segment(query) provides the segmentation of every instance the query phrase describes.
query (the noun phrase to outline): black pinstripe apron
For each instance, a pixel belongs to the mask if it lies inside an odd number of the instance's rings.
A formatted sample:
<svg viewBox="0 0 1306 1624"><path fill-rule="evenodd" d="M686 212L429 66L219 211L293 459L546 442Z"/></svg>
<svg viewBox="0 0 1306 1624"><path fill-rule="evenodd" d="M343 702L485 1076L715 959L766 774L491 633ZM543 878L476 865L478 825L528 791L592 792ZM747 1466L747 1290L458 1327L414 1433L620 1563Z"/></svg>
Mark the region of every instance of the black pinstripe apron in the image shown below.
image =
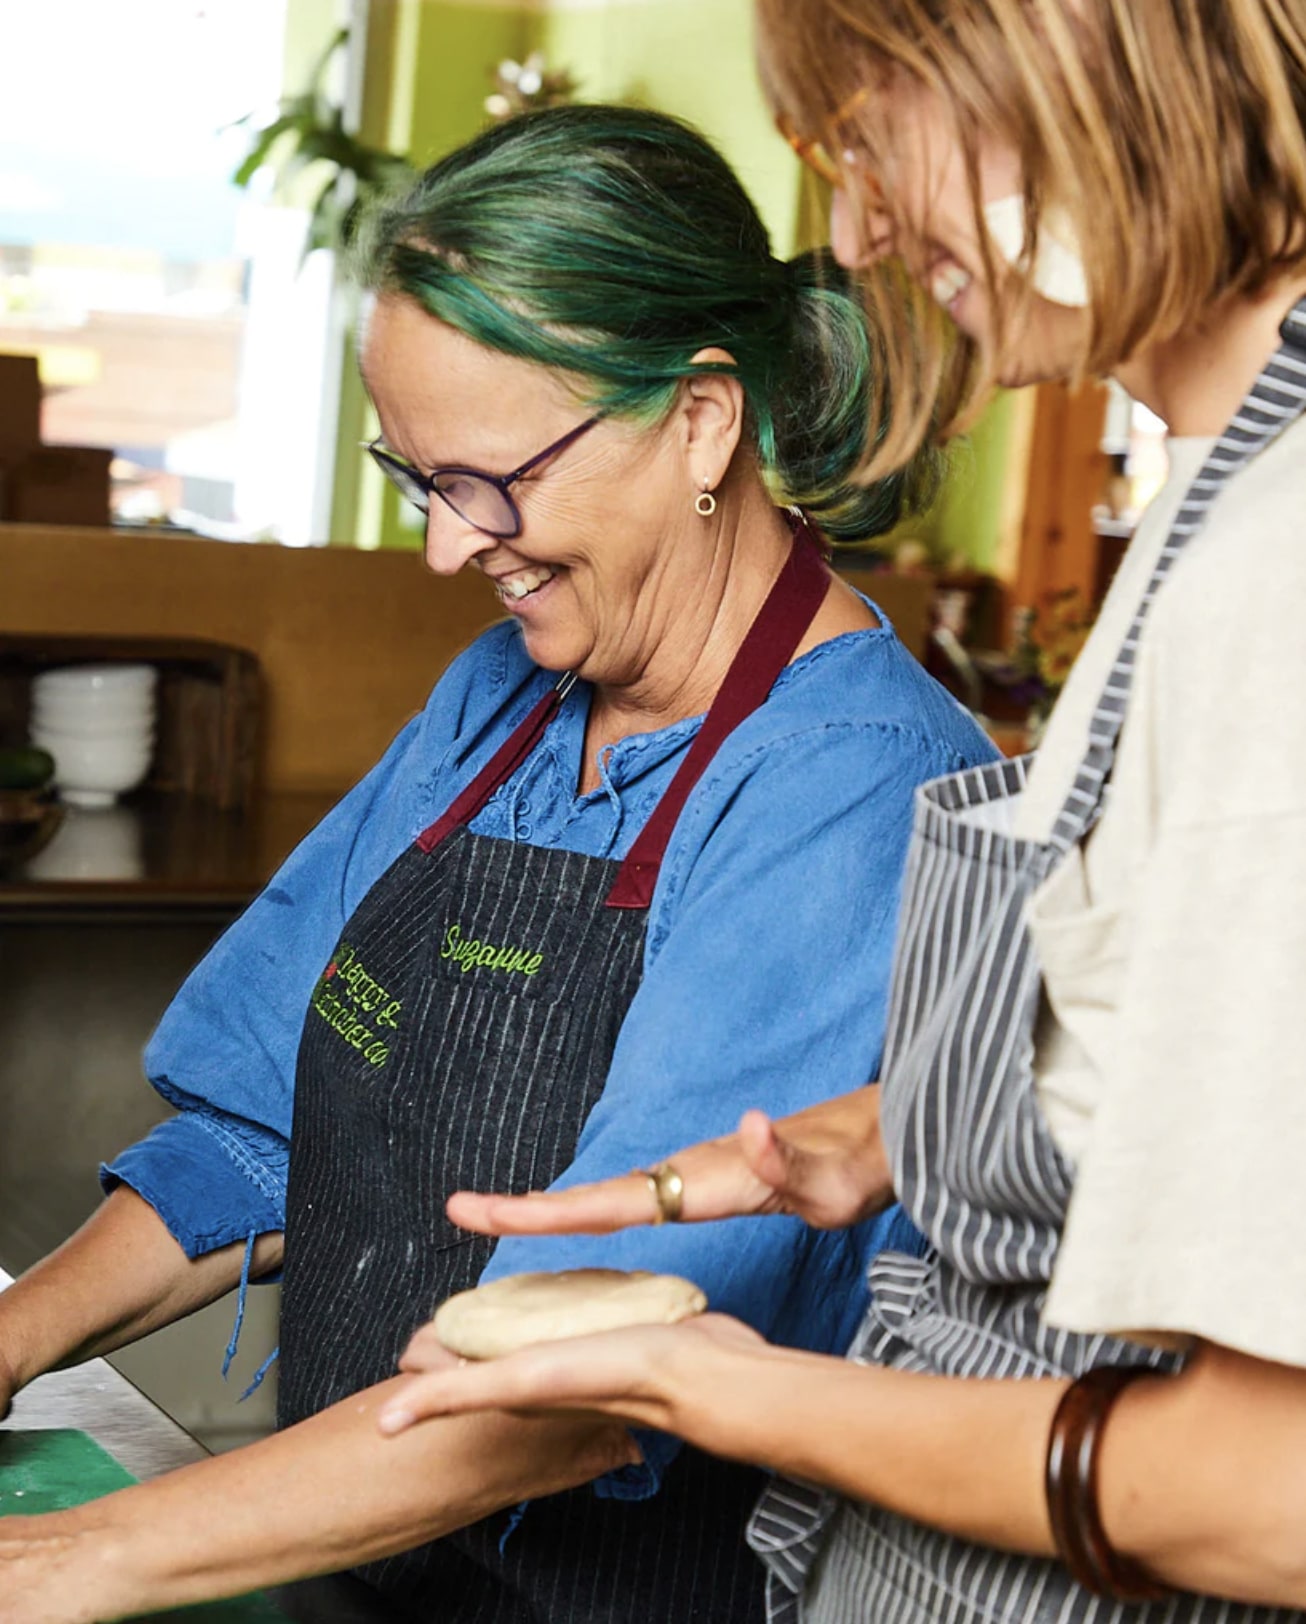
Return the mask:
<svg viewBox="0 0 1306 1624"><path fill-rule="evenodd" d="M1306 305L1304 299L1282 325L1283 342L1191 483L1093 714L1087 752L1048 842L1021 841L1009 834L1032 757L975 768L934 782L918 792L883 1070L882 1126L901 1203L933 1245L923 1260L882 1253L870 1267L873 1303L849 1357L906 1370L963 1377L1076 1376L1099 1363L1173 1365L1175 1358L1109 1337L1075 1334L1046 1327L1040 1317L1074 1180L1042 1117L1035 1090L1034 1041L1042 978L1025 920L1029 898L1101 814L1145 618L1170 571L1228 481L1306 409ZM749 1539L768 1567L768 1616L773 1624L920 1624L946 1619L951 1624L1110 1624L1137 1619L1231 1624L1302 1616L1188 1596L1139 1607L1108 1604L1075 1584L1060 1564L985 1549L882 1511L795 1484L777 1483L761 1501Z"/></svg>
<svg viewBox="0 0 1306 1624"><path fill-rule="evenodd" d="M287 1426L393 1374L406 1341L447 1296L476 1285L495 1243L455 1229L443 1214L446 1196L461 1187L519 1192L548 1185L570 1165L584 1121L602 1093L619 1029L640 982L647 915L659 862L680 809L724 738L765 699L824 599L830 581L811 534L800 529L791 554L663 799L622 863L471 834L466 826L532 750L574 680L568 677L533 709L484 770L372 888L350 920L312 996L298 1056L287 1211L279 1423ZM510 1536L508 1513L369 1568L364 1576L422 1618L458 1624L742 1624L762 1618L762 1577L742 1537L761 1477L686 1449L669 1469L660 1493L643 1501L600 1499L588 1487L535 1502Z"/></svg>

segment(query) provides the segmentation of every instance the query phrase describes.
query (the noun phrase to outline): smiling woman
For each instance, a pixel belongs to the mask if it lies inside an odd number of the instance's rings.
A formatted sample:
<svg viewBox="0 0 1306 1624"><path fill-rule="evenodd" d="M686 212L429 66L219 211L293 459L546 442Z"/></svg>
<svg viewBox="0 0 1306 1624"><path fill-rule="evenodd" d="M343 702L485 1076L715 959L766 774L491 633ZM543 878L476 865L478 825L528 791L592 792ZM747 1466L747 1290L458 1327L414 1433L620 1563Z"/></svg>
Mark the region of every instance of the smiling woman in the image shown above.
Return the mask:
<svg viewBox="0 0 1306 1624"><path fill-rule="evenodd" d="M146 1051L149 1076L179 1114L105 1170L108 1199L84 1232L0 1297L0 1374L12 1388L67 1357L113 1345L284 1260L279 1436L169 1484L101 1502L94 1522L52 1522L3 1547L45 1621L123 1615L359 1563L384 1593L448 1623L745 1624L762 1617L762 1579L742 1541L761 1475L652 1435L592 1421L454 1420L387 1442L374 1421L404 1346L438 1303L483 1281L538 1268L639 1269L680 1276L767 1336L828 1352L842 1347L854 1326L862 1267L886 1243L921 1244L896 1208L841 1236L780 1222L740 1239L668 1222L604 1239L558 1238L533 1255L457 1231L442 1209L455 1189L605 1179L691 1136L727 1133L745 1102L781 1113L865 1083L878 1065L901 864L919 783L992 753L969 719L905 652L880 614L825 567L825 535L867 536L892 522L931 459L866 489L849 479L864 453L878 338L831 260L776 261L753 207L719 156L683 124L643 111L585 106L522 116L452 154L371 224L361 265L376 298L361 359L385 438L377 458L427 514L426 559L438 575L473 566L495 581L508 616L457 659L379 765L331 814L188 980Z"/></svg>

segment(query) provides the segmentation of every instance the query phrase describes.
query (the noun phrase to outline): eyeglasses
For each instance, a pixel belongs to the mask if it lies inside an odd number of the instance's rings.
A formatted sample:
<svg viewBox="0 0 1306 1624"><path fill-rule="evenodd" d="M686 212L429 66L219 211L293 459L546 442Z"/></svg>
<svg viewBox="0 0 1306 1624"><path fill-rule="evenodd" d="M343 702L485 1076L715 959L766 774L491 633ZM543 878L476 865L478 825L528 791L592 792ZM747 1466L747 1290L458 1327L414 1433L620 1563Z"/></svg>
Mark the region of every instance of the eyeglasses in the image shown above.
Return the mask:
<svg viewBox="0 0 1306 1624"><path fill-rule="evenodd" d="M778 113L775 120L777 130L802 162L824 181L831 185L839 185L843 177L839 164L831 156L819 139L802 135L795 127L788 114Z"/></svg>
<svg viewBox="0 0 1306 1624"><path fill-rule="evenodd" d="M498 539L513 539L520 535L524 527L521 512L509 488L547 460L566 449L601 420L603 413L588 419L504 477L467 467L439 467L425 474L373 441L364 447L400 494L424 513L428 513L431 493L439 497L457 516L477 530Z"/></svg>
<svg viewBox="0 0 1306 1624"><path fill-rule="evenodd" d="M841 186L850 167L859 167L856 154L846 146L841 152L840 158L835 158L819 138L805 135L797 130L790 116L784 112L776 113L775 124L780 134L802 162L828 184ZM830 128L835 131L870 94L870 87L863 86L842 105L830 121Z"/></svg>

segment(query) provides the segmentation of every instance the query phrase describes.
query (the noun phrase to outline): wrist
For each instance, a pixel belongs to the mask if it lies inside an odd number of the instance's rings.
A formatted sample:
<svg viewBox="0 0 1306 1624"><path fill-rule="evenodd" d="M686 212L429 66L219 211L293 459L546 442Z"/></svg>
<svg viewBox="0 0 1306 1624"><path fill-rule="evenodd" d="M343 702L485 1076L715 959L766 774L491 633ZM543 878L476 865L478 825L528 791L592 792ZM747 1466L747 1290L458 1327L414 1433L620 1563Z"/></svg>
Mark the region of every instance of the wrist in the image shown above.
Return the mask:
<svg viewBox="0 0 1306 1624"><path fill-rule="evenodd" d="M21 1318L15 1314L4 1314L5 1299L13 1291L12 1287L0 1296L0 1416L8 1410L9 1402L16 1394L44 1371L36 1352L29 1344L25 1336Z"/></svg>
<svg viewBox="0 0 1306 1624"><path fill-rule="evenodd" d="M668 1414L664 1429L713 1454L730 1459L766 1464L758 1452L763 1446L756 1417L773 1411L768 1394L778 1360L782 1360L785 1352L760 1342L742 1349L711 1343L703 1347L682 1346L658 1367L659 1397Z"/></svg>

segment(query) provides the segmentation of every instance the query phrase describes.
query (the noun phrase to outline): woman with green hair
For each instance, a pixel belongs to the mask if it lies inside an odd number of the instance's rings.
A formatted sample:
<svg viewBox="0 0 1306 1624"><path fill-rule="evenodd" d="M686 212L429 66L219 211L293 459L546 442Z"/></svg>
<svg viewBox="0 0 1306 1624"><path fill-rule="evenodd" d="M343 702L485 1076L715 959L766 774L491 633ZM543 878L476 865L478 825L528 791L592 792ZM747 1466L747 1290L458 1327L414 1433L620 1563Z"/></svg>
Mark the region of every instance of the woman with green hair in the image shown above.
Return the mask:
<svg viewBox="0 0 1306 1624"><path fill-rule="evenodd" d="M649 1226L612 1237L561 1237L539 1252L460 1233L442 1211L451 1191L601 1180L694 1137L729 1132L746 1102L781 1114L864 1083L877 1067L902 862L917 784L991 753L969 718L915 665L875 607L828 571L824 538L865 538L892 525L921 467L866 489L857 484L877 348L858 299L826 256L778 262L753 207L720 156L683 124L648 111L576 106L530 115L487 132L437 165L367 225L358 264L374 298L360 357L382 430L370 453L426 520L426 564L439 576L472 566L492 579L508 616L456 660L379 765L334 810L186 982L148 1047L147 1073L179 1114L105 1167L106 1201L85 1229L0 1298L0 1399L51 1366L110 1349L200 1303L284 1266L280 1430L272 1440L70 1514L32 1519L0 1548L5 1594L32 1598L21 1619L115 1617L352 1566L395 1601L450 1623L759 1620L762 1588L742 1539L759 1475L611 1424L498 1416L435 1423L388 1442L376 1428L404 1346L443 1298L526 1267L640 1269L683 1276L766 1336L818 1351L842 1350L860 1308L855 1288L871 1251L916 1241L895 1211L851 1232L820 1235L793 1219L738 1232L675 1225L675 1191L649 1177Z"/></svg>

